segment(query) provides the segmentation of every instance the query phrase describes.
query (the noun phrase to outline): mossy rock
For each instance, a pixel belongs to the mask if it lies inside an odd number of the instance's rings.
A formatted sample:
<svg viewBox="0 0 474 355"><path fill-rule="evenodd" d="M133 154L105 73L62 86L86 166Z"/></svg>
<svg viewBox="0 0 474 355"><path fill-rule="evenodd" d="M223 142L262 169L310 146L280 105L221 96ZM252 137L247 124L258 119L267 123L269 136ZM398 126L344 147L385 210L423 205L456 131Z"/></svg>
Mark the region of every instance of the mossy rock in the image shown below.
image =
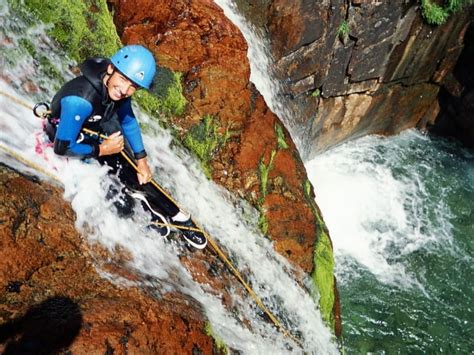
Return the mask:
<svg viewBox="0 0 474 355"><path fill-rule="evenodd" d="M24 0L24 6L13 0L9 0L11 6L15 11L20 13L26 9L34 16L50 26L49 33L72 59L79 63L90 57L99 56L108 57L115 53L122 45L105 0ZM134 98L141 108L149 114L156 117L165 116L178 116L183 114L187 103L183 93L181 78L181 74L164 68L159 68L154 91L155 95L144 92L137 93ZM31 55L37 59L44 68L45 73L49 76L56 78L60 81L61 75L50 62L48 58L40 57L39 59L32 43L24 43L25 47Z"/></svg>
<svg viewBox="0 0 474 355"><path fill-rule="evenodd" d="M335 288L334 277L334 258L332 246L327 228L319 212L313 197L312 190L312 186L309 180L306 180L302 186L307 203L310 205L316 220L316 230L317 238L314 250L313 258L315 267L311 276L314 284L319 291L319 302L321 314L323 319L330 328L334 330L335 322L333 310L335 299L334 286Z"/></svg>

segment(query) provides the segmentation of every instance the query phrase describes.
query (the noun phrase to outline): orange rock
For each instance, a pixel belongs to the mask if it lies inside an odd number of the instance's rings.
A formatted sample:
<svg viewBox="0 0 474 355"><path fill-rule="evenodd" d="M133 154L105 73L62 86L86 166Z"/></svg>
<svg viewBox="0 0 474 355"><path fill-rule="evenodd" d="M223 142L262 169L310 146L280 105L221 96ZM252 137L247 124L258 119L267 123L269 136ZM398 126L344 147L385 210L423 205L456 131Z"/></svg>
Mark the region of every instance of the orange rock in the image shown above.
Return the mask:
<svg viewBox="0 0 474 355"><path fill-rule="evenodd" d="M204 330L206 321L199 306L192 300L181 294L165 294L159 301L138 288L121 288L102 278L97 272L90 257L90 251L74 228L74 214L69 204L62 199L63 192L58 188L30 180L4 167L0 167L0 281L0 352L26 353L34 349L48 349L53 353L68 349L73 353L87 354L98 353L191 353L196 350L205 353L213 353L214 341L206 335Z"/></svg>

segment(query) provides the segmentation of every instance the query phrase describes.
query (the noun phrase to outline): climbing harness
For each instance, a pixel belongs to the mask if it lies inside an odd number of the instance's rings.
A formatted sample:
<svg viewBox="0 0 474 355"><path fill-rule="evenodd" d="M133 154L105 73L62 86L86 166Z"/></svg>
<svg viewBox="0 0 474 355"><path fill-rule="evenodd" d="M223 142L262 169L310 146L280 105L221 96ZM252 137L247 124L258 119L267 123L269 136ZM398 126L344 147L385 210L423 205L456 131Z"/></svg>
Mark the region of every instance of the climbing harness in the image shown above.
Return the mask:
<svg viewBox="0 0 474 355"><path fill-rule="evenodd" d="M158 225L168 226L182 230L187 230L200 232L207 238L208 242L219 257L227 266L243 286L257 305L267 316L281 333L294 341L297 345L303 349L303 345L300 339L291 334L266 306L245 280L239 271L235 267L213 238L193 220L197 228L176 225L172 224L156 223ZM44 103L38 103L33 108L25 102L14 97L0 90L1 94L11 99L20 105L33 110L34 115L44 120L50 113L48 104ZM1 144L0 148L16 159L36 170L48 176L57 181L61 182L58 177L51 174L36 164L24 158ZM170 200L179 207L179 204L153 179L149 182ZM126 161L139 173L141 172L131 157L125 151L120 152ZM86 128L81 128L84 133L97 136L103 139L108 139L108 137L99 133Z"/></svg>

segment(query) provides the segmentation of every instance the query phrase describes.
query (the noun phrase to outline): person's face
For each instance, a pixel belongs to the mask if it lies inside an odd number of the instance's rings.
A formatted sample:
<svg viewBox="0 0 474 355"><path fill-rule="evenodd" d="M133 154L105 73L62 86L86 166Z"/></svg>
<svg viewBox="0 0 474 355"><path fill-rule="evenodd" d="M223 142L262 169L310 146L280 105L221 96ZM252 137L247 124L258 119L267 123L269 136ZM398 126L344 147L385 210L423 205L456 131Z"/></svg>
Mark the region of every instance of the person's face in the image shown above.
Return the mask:
<svg viewBox="0 0 474 355"><path fill-rule="evenodd" d="M124 76L116 70L114 71L112 66L110 64L107 70L108 77L107 80L105 80L109 96L111 100L116 101L127 98L134 94L139 87Z"/></svg>

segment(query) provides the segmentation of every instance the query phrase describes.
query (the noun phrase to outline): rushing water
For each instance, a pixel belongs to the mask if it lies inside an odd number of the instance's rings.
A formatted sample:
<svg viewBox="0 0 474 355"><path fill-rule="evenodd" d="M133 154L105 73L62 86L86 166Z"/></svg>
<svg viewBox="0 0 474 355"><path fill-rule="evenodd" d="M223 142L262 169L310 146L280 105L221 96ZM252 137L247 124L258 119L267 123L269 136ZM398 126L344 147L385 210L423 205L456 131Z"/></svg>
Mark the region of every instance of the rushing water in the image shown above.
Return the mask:
<svg viewBox="0 0 474 355"><path fill-rule="evenodd" d="M409 131L390 138L368 137L343 145L317 157L306 164L309 175L316 188L316 199L322 211L334 244L338 283L341 294L345 346L349 353L470 353L474 350L472 322L474 318L473 303L474 169L474 152L437 138L426 137L415 131Z"/></svg>
<svg viewBox="0 0 474 355"><path fill-rule="evenodd" d="M133 220L120 219L114 213L111 202L105 198L106 185L110 183L105 169L92 162L86 164L77 160L58 157L50 149L39 144L43 138L40 120L34 117L30 109L4 95L10 94L29 107L39 100L49 100L61 83L52 73L60 73L65 80L74 76L67 68L74 64L59 50L45 33L45 26L23 14L12 11L5 0L0 0L0 116L0 144L31 161L59 179L65 190L65 198L70 201L77 215L76 227L83 232L89 243L99 243L110 251L125 249L131 257L126 266L144 278L133 282L103 271L98 263L97 269L105 277L124 286L132 285L152 288L157 297L173 289L190 296L200 303L216 335L232 348L248 354L289 353L302 351L288 338L284 336L265 320L251 299L239 296L241 292L232 293L233 311L227 310L217 295L207 286L195 282L187 269L180 262L177 254L185 252L174 243L168 243L146 228L147 215L138 209ZM305 352L328 354L338 352L331 333L323 324L317 305L308 292L292 279L292 266L274 251L270 242L259 234L256 227L257 213L241 201L237 201L226 192L205 178L194 158L176 144L169 133L137 110L140 122L148 125L144 141L156 178L180 204L190 211L231 257L238 269L246 271L245 275L255 290L277 317L281 317L292 333L300 335ZM0 162L36 175L37 171L29 169L7 154L0 152ZM41 56L53 60L49 61L40 60ZM44 179L50 178L39 174Z"/></svg>
<svg viewBox="0 0 474 355"><path fill-rule="evenodd" d="M273 113L275 113L284 124L291 136L301 155L303 155L310 149L305 144L304 138L309 127L306 127L295 119L299 114L293 105L289 102L279 81L273 79L273 74L274 68L269 48L268 40L262 30L254 26L239 12L237 2L249 2L238 0L214 0L223 10L225 14L241 31L248 45L248 55L251 71L250 80L256 87L265 99L266 103Z"/></svg>

